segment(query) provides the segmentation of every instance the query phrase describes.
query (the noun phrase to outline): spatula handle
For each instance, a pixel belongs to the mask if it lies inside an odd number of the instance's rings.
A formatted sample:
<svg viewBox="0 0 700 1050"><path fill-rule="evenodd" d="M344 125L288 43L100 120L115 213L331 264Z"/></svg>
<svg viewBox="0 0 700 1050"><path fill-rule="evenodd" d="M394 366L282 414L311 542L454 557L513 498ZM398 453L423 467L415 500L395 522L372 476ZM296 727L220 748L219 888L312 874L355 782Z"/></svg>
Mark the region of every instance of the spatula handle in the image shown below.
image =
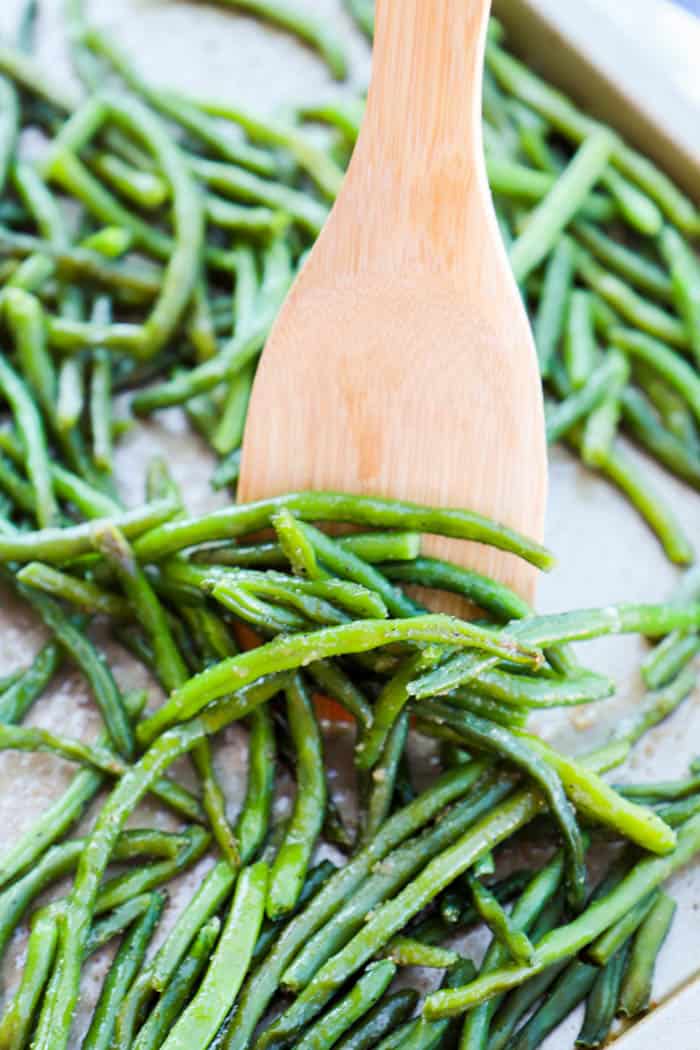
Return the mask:
<svg viewBox="0 0 700 1050"><path fill-rule="evenodd" d="M461 266L466 238L479 233L470 222L474 199L489 202L482 147L481 114L483 59L491 0L378 0L372 79L366 113L349 180L357 197L357 216L368 225L371 239L378 223L390 230L404 230L407 224L415 238L416 253L442 267Z"/></svg>

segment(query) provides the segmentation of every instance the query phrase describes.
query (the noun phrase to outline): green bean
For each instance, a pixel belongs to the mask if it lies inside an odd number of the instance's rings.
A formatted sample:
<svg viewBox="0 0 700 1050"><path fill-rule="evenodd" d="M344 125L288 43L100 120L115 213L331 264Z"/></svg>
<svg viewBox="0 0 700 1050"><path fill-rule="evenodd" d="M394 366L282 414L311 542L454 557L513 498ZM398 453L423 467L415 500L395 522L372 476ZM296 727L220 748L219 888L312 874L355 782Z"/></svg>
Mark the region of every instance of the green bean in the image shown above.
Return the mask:
<svg viewBox="0 0 700 1050"><path fill-rule="evenodd" d="M607 896L591 905L583 914L572 922L555 930L536 945L535 962L529 967L505 967L476 981L457 992L437 992L427 998L425 1009L427 1017L448 1016L460 1012L518 984L558 961L576 954L617 921L692 858L700 847L700 818L695 817L681 828L675 851L665 857L646 858L638 862L621 884Z"/></svg>
<svg viewBox="0 0 700 1050"><path fill-rule="evenodd" d="M418 556L404 564L388 564L379 566L381 573L390 580L443 590L458 594L498 619L506 621L523 617L531 611L529 605L509 588L499 582L468 569L437 559Z"/></svg>
<svg viewBox="0 0 700 1050"><path fill-rule="evenodd" d="M322 888L330 876L338 869L329 861L323 861L310 871L297 904L291 915L284 918L281 923L264 920L252 957L252 962L257 963L266 956L274 944L284 923L299 913L302 909Z"/></svg>
<svg viewBox="0 0 700 1050"><path fill-rule="evenodd" d="M692 563L694 556L694 551L681 523L672 508L663 501L659 493L653 489L641 469L616 444L598 464L598 469L622 491L655 533L670 560L676 564L685 565Z"/></svg>
<svg viewBox="0 0 700 1050"><path fill-rule="evenodd" d="M606 271L595 262L591 256L579 249L577 260L579 274L588 286L606 302L610 304L625 321L658 339L666 341L679 348L687 348L689 342L685 327L681 321L637 292L615 275Z"/></svg>
<svg viewBox="0 0 700 1050"><path fill-rule="evenodd" d="M346 7L358 26L371 41L374 35L375 21L375 13L373 0L346 0Z"/></svg>
<svg viewBox="0 0 700 1050"><path fill-rule="evenodd" d="M29 1044L33 1019L47 983L50 977L59 931L61 917L60 908L52 905L38 910L32 918L24 968L20 983L13 999L8 1005L0 1024L0 1035L7 1050L21 1050Z"/></svg>
<svg viewBox="0 0 700 1050"><path fill-rule="evenodd" d="M530 708L544 708L584 704L599 700L605 699L614 693L614 683L604 676L585 671L566 676L554 676L546 678L532 678L521 675L515 675L496 669L482 671L478 678L478 690L505 704L521 705Z"/></svg>
<svg viewBox="0 0 700 1050"><path fill-rule="evenodd" d="M42 648L30 667L23 672L20 678L0 694L0 724L11 724L21 722L33 703L41 696L56 672L61 662L60 650L55 643L51 642Z"/></svg>
<svg viewBox="0 0 700 1050"><path fill-rule="evenodd" d="M642 673L646 686L652 689L663 687L674 681L700 652L700 638L695 634L687 634L683 632L673 632L651 652L642 665Z"/></svg>
<svg viewBox="0 0 700 1050"><path fill-rule="evenodd" d="M288 720L296 753L297 794L291 819L271 870L266 909L269 918L275 920L294 908L303 887L312 853L321 830L326 800L326 789L323 765L321 737L310 700L300 676L296 675L286 690Z"/></svg>
<svg viewBox="0 0 700 1050"><path fill-rule="evenodd" d="M417 643L476 646L516 662L529 662L535 654L512 645L506 635L499 636L482 628L446 617L428 615L404 620L360 621L289 638L281 637L259 648L232 658L206 670L172 693L168 701L153 715L141 724L138 735L141 743L150 741L167 726L191 717L212 701L252 682L264 674L296 669L333 656L370 651L391 642L410 641Z"/></svg>
<svg viewBox="0 0 700 1050"><path fill-rule="evenodd" d="M90 392L90 419L93 442L93 460L99 469L111 474L113 466L111 388L111 367L110 358L106 350L98 347L93 356Z"/></svg>
<svg viewBox="0 0 700 1050"><path fill-rule="evenodd" d="M74 98L64 94L59 87L52 83L45 77L43 69L35 59L4 43L0 48L0 70L8 77L29 93L37 96L58 110L68 114L74 107Z"/></svg>
<svg viewBox="0 0 700 1050"><path fill-rule="evenodd" d="M671 280L662 268L636 251L609 237L590 222L579 221L574 224L573 230L576 237L601 263L617 273L619 277L635 286L642 291L648 293L665 302L672 301L672 287Z"/></svg>
<svg viewBox="0 0 700 1050"><path fill-rule="evenodd" d="M78 154L76 147L71 148L60 134L54 141L45 165L45 176L79 200L86 210L102 223L107 223L125 230L131 234L135 244L158 259L167 259L172 243L168 236L133 214L93 175Z"/></svg>
<svg viewBox="0 0 700 1050"><path fill-rule="evenodd" d="M491 931L494 937L506 950L511 958L517 961L530 961L533 955L533 947L526 933L514 926L496 898L476 877L469 877L469 885L476 910Z"/></svg>
<svg viewBox="0 0 700 1050"><path fill-rule="evenodd" d="M398 570L399 566L393 563L416 560L420 551L420 535L410 532L372 532L353 534L336 538L336 543L371 564L389 562L382 567L383 574L387 575ZM249 546L232 546L224 542L193 552L193 560L200 562L209 562L239 567L284 568L287 563L280 546L274 543L266 543Z"/></svg>
<svg viewBox="0 0 700 1050"><path fill-rule="evenodd" d="M436 816L444 806L464 795L480 777L484 769L483 765L473 764L446 773L432 787L389 819L373 840L342 868L331 877L320 892L300 915L283 929L276 944L268 957L245 986L235 1012L227 1027L224 1045L227 1050L241 1050L248 1045L254 1029L274 995L283 973L304 945L353 895L375 866L389 853Z"/></svg>
<svg viewBox="0 0 700 1050"><path fill-rule="evenodd" d="M408 1026L408 1030L401 1035L401 1039L395 1042L391 1036L380 1044L380 1047L393 1046L402 1047L406 1050L436 1050L446 1044L451 1042L450 1038L455 1032L455 1025L449 1021L430 1022L421 1017ZM448 988L461 984L477 972L472 960L464 958L459 960L455 966L447 973L445 983Z"/></svg>
<svg viewBox="0 0 700 1050"><path fill-rule="evenodd" d="M185 909L156 955L141 972L132 985L121 1008L116 1027L116 1044L120 1049L131 1046L135 1029L143 1015L147 1003L153 991L167 994L189 950L195 952L193 943L213 922L219 929L215 913L229 894L235 880L234 873L226 861L220 861L210 871Z"/></svg>
<svg viewBox="0 0 700 1050"><path fill-rule="evenodd" d="M40 416L29 391L23 381L3 358L0 362L0 389L9 403L19 432L25 447L27 462L27 473L35 491L37 511L37 516L40 526L50 526L56 518L57 508L53 491L47 447Z"/></svg>
<svg viewBox="0 0 700 1050"><path fill-rule="evenodd" d="M221 418L212 438L212 445L220 455L229 455L237 450L241 444L252 389L255 370L255 365L252 361L232 377ZM240 470L240 454L237 462ZM231 480L227 479L226 484L232 484Z"/></svg>
<svg viewBox="0 0 700 1050"><path fill-rule="evenodd" d="M594 985L599 971L595 967L575 960L561 975L553 989L549 993L546 1002L516 1035L511 1044L514 1050L536 1050L549 1033L555 1029L587 996Z"/></svg>
<svg viewBox="0 0 700 1050"><path fill-rule="evenodd" d="M225 1018L236 997L249 965L262 920L268 881L268 869L266 863L260 862L251 868L244 869L239 878L233 902L211 961L197 994L175 1025L163 1045L165 1050L177 1050L199 1044L208 1046Z"/></svg>
<svg viewBox="0 0 700 1050"><path fill-rule="evenodd" d="M61 242L66 240L65 224L59 206L40 175L34 166L26 163L18 162L13 167L11 174L14 187L42 236L53 242Z"/></svg>
<svg viewBox="0 0 700 1050"><path fill-rule="evenodd" d="M363 1019L356 1023L347 1036L337 1044L337 1050L371 1050L387 1032L395 1031L407 1017L411 1015L419 998L413 989L405 988L384 997Z"/></svg>
<svg viewBox="0 0 700 1050"><path fill-rule="evenodd" d="M298 1030L300 1024L307 1023L317 1015L339 987L401 929L444 888L470 867L482 853L488 852L535 814L540 804L536 796L526 792L518 792L469 829L450 847L439 854L397 895L375 909L358 933L318 971L291 1007L266 1032L260 1041L260 1050Z"/></svg>
<svg viewBox="0 0 700 1050"><path fill-rule="evenodd" d="M628 798L634 799L641 798L653 798L660 801L668 801L681 799L697 792L700 788L700 776L695 775L678 780L655 782L646 784L642 783L619 784L617 789Z"/></svg>
<svg viewBox="0 0 700 1050"><path fill-rule="evenodd" d="M3 116L0 120L0 191L4 190L5 185L16 146L19 130L19 120L20 116L19 101L14 86L4 75L0 80L0 112Z"/></svg>
<svg viewBox="0 0 700 1050"><path fill-rule="evenodd" d="M387 956L399 967L418 966L425 968L446 969L454 965L459 960L459 955L454 951L436 946L427 945L423 942L406 936L398 936L390 943L385 950Z"/></svg>
<svg viewBox="0 0 700 1050"><path fill-rule="evenodd" d="M119 620L129 619L131 615L130 604L118 596L89 581L85 581L38 562L26 564L16 575L19 582L48 594L68 601L83 612L103 614Z"/></svg>
<svg viewBox="0 0 700 1050"><path fill-rule="evenodd" d="M404 711L398 716L388 732L382 749L371 771L367 802L364 816L362 841L368 842L375 834L390 812L394 797L399 767L408 736L409 722L408 714Z"/></svg>
<svg viewBox="0 0 700 1050"><path fill-rule="evenodd" d="M12 271L5 283L5 288L19 288L28 292L38 294L42 292L47 284L54 276L55 268L52 260L43 255L37 255L26 259Z"/></svg>
<svg viewBox="0 0 700 1050"><path fill-rule="evenodd" d="M64 528L48 528L35 532L19 533L0 537L0 562L17 562L22 564L36 560L52 563L60 563L94 551L94 521L81 524ZM129 511L115 511L114 501L109 500L114 516L110 523L120 529L128 539L134 538L173 516L179 509L172 500L160 500ZM67 481L69 474L63 475Z"/></svg>
<svg viewBox="0 0 700 1050"><path fill-rule="evenodd" d="M204 724L198 721L171 733L164 734L139 762L129 769L107 800L98 818L86 848L81 854L73 887L66 906L64 931L54 993L48 1004L47 1021L56 1047L65 1047L78 991L81 957L86 931L92 916L102 875L111 855L117 837L126 819L143 796L174 760L189 751L205 736Z"/></svg>
<svg viewBox="0 0 700 1050"><path fill-rule="evenodd" d="M659 239L659 248L670 271L673 291L673 299L677 310L685 324L691 348L697 363L700 359L700 268L693 252L678 232L670 226L665 226Z"/></svg>
<svg viewBox="0 0 700 1050"><path fill-rule="evenodd" d="M417 673L433 665L440 658L440 650L428 649L406 659L384 686L375 703L371 726L358 744L356 751L356 764L359 770L371 770L376 766L387 746L391 734L410 698L408 687Z"/></svg>
<svg viewBox="0 0 700 1050"><path fill-rule="evenodd" d="M503 1006L495 1016L488 1046L496 1050L503 1050L511 1045L511 1037L515 1040L514 1032L522 1018L549 993L552 986L567 969L569 963L565 961L554 965L526 982L506 997L498 997L497 1002L504 1000ZM492 1001L490 1000L475 1009L480 1009L490 1006ZM552 928L551 923L547 931Z"/></svg>
<svg viewBox="0 0 700 1050"><path fill-rule="evenodd" d="M558 772L572 801L578 809L592 819L601 821L644 848L659 854L669 853L676 844L675 835L663 822L645 807L629 806L623 798L597 775L578 764L575 760L562 755L536 737L521 730L513 730L515 734L523 740Z"/></svg>
<svg viewBox="0 0 700 1050"><path fill-rule="evenodd" d="M197 99L191 103L209 115L238 124L250 139L268 146L281 147L287 150L298 164L311 177L323 194L331 200L336 198L345 175L325 150L317 147L302 133L280 121L265 119L233 105L219 101ZM172 94L171 98L187 101L181 96Z"/></svg>
<svg viewBox="0 0 700 1050"><path fill-rule="evenodd" d="M582 141L601 125L579 112L567 97L547 84L522 63L491 42L487 49L487 64L501 85L546 118L555 129L576 142ZM617 170L642 190L685 232L692 234L696 228L697 211L693 203L649 160L616 139L612 159Z"/></svg>
<svg viewBox="0 0 700 1050"><path fill-rule="evenodd" d="M237 822L235 832L242 862L247 863L258 853L267 835L272 807L275 778L275 743L272 722L266 710L262 708L253 712L250 718L249 759L248 780L245 800Z"/></svg>
<svg viewBox="0 0 700 1050"><path fill-rule="evenodd" d="M188 680L188 672L171 632L165 613L147 578L133 558L130 547L119 530L103 525L95 534L95 541L116 573L131 605L136 611L137 617L152 645L156 672L164 688L169 691L179 688ZM195 747L194 760L202 786L203 804L217 842L224 856L236 867L239 859L237 843L226 817L224 797L214 772L209 746L206 742Z"/></svg>
<svg viewBox="0 0 700 1050"><path fill-rule="evenodd" d="M626 425L643 447L675 474L696 487L700 487L700 459L680 440L660 423L654 410L642 392L634 388L627 388L622 395L622 413Z"/></svg>
<svg viewBox="0 0 700 1050"><path fill-rule="evenodd" d="M353 715L361 729L365 731L371 726L374 717L371 705L364 695L338 665L329 661L320 661L309 665L307 669L310 676L314 681L328 696L342 705L347 711Z"/></svg>
<svg viewBox="0 0 700 1050"><path fill-rule="evenodd" d="M297 37L321 55L336 80L344 80L347 75L347 60L343 45L332 30L330 25L320 19L297 8L285 0L216 0L223 6L252 15L286 31Z"/></svg>
<svg viewBox="0 0 700 1050"><path fill-rule="evenodd" d="M117 294L126 293L137 301L151 302L157 295L160 287L161 269L151 264L113 263L88 248L60 245L23 233L0 229L0 256L30 260L43 257L60 277L67 281L91 281Z"/></svg>
<svg viewBox="0 0 700 1050"><path fill-rule="evenodd" d="M275 316L291 282L288 251L285 245L278 239L268 255L269 301L260 313L255 325L235 332L217 356L193 369L189 372L138 395L132 400L132 406L137 413L144 413L189 401L198 394L209 391L240 372L258 356L266 339Z"/></svg>
<svg viewBox="0 0 700 1050"><path fill-rule="evenodd" d="M84 405L84 382L83 378L84 362L78 357L66 359L61 365L58 374L58 387L56 411L57 425L62 432L70 431L77 425L81 417Z"/></svg>
<svg viewBox="0 0 700 1050"><path fill-rule="evenodd" d="M572 242L563 236L552 252L546 268L544 285L535 322L534 332L541 373L544 378L548 376L551 361L562 338L574 276L574 256Z"/></svg>
<svg viewBox="0 0 700 1050"><path fill-rule="evenodd" d="M205 591L210 588L213 596L220 599L224 598L229 584L237 584L256 594L295 608L308 619L329 624L347 622L346 610L350 615L368 619L372 618L385 619L389 613L381 596L364 585L333 578L311 579L297 579L271 571L260 573L253 570L243 570L218 572L213 568L207 572L190 567L189 576L194 583L195 571L201 577ZM185 569L175 570L182 579Z"/></svg>
<svg viewBox="0 0 700 1050"><path fill-rule="evenodd" d="M23 727L7 725L0 725L0 750L14 750L30 752L46 752L55 754L70 761L88 765L100 771L116 776L121 775L124 770L124 764L107 749L102 749L87 745L81 741L57 735L35 727Z"/></svg>
<svg viewBox="0 0 700 1050"><path fill-rule="evenodd" d="M86 959L107 945L114 938L120 935L138 919L142 917L152 904L153 894L147 892L126 901L100 919L93 922L86 942L85 955ZM60 901L56 905L57 909L63 907ZM181 845L183 841L183 836L178 836Z"/></svg>
<svg viewBox="0 0 700 1050"><path fill-rule="evenodd" d="M132 728L124 707L123 698L106 661L82 631L78 630L63 613L59 604L47 596L20 584L18 589L38 614L61 646L79 666L90 684L96 702L101 712L108 732L118 751L128 760L134 754L134 740Z"/></svg>
<svg viewBox="0 0 700 1050"><path fill-rule="evenodd" d="M654 973L658 956L669 932L677 907L675 901L662 891L637 932L631 948L628 965L623 979L618 1010L625 1016L632 1018L646 1011L650 1004Z"/></svg>
<svg viewBox="0 0 700 1050"><path fill-rule="evenodd" d="M659 897L659 891L655 890L640 901L604 933L599 936L586 952L587 957L598 966L606 966L612 958L630 938L649 914Z"/></svg>
<svg viewBox="0 0 700 1050"><path fill-rule="evenodd" d="M544 918L555 897L561 881L563 870L563 855L560 851L534 878L527 882L523 893L513 908L510 918L511 925L526 934L532 929L538 919ZM459 1050L484 1050L488 1037L490 1024L499 1001L493 1000L475 1008L466 1016ZM508 958L508 950L494 937L482 963L481 973L487 973L501 966Z"/></svg>
<svg viewBox="0 0 700 1050"><path fill-rule="evenodd" d="M381 999L396 971L396 965L391 961L386 959L370 965L345 997L341 1000L318 1021L310 1029L298 1043L299 1050L326 1050L336 1044L341 1037Z"/></svg>
<svg viewBox="0 0 700 1050"><path fill-rule="evenodd" d="M202 518L173 523L170 527L156 531L136 545L136 555L144 561L160 559L181 549L206 542L248 535L267 526L273 514L282 507L286 507L302 520L344 522L382 528L407 528L417 531L436 532L442 535L485 543L515 553L543 569L550 568L554 562L547 551L503 526L499 526L472 512L424 507L406 502L328 493L306 493L290 495L213 513Z"/></svg>
<svg viewBox="0 0 700 1050"><path fill-rule="evenodd" d="M594 331L591 294L577 289L571 293L563 351L564 360L572 388L576 391L586 384L594 370L598 356L598 349L596 345Z"/></svg>
<svg viewBox="0 0 700 1050"><path fill-rule="evenodd" d="M141 208L156 210L168 200L169 188L164 180L157 173L136 168L112 153L101 152L90 158L90 164L104 180L112 185L115 190Z"/></svg>
<svg viewBox="0 0 700 1050"><path fill-rule="evenodd" d="M33 918L22 977L14 997L8 1004L0 1022L0 1041L7 1050L23 1050L29 1044L32 1022L45 986L49 978L58 940L58 920L55 912L49 908L38 911Z"/></svg>
<svg viewBox="0 0 700 1050"><path fill-rule="evenodd" d="M274 158L267 153L222 135L219 127L187 100L168 91L154 89L141 77L122 50L116 45L111 37L93 27L89 27L83 35L83 41L89 48L111 65L132 91L165 117L179 124L192 135L200 140L216 154L231 163L243 165L260 174L271 175L275 173L276 166Z"/></svg>
<svg viewBox="0 0 700 1050"><path fill-rule="evenodd" d="M578 423L598 407L606 396L611 386L626 382L629 374L629 368L624 358L617 354L608 353L595 368L583 386L549 411L547 415L546 425L547 439L551 445L564 436Z"/></svg>
<svg viewBox="0 0 700 1050"><path fill-rule="evenodd" d="M0 894L0 955L17 922L34 899L48 886L75 868L86 846L86 839L76 839L57 846L53 846L46 851L28 872L15 881ZM144 851L148 854L152 848L153 838L145 839L140 835L134 838L127 833L116 841L114 853L114 861L132 859L143 855ZM112 905L106 897L106 911Z"/></svg>
<svg viewBox="0 0 700 1050"><path fill-rule="evenodd" d="M657 811L658 815L670 826L675 828L680 826L696 814L700 809L700 801L699 796L695 795L683 800L659 807Z"/></svg>
<svg viewBox="0 0 700 1050"><path fill-rule="evenodd" d="M376 591L389 611L395 616L408 616L416 613L416 605L399 590L391 585L378 570L364 562L350 551L339 547L334 540L306 522L299 522L298 526L311 545L312 549L323 565L336 575L353 581L372 591Z"/></svg>
<svg viewBox="0 0 700 1050"><path fill-rule="evenodd" d="M272 517L272 524L283 552L289 563L294 575L309 579L318 579L327 576L324 570L319 567L313 545L308 535L298 521L287 509L283 508Z"/></svg>
<svg viewBox="0 0 700 1050"><path fill-rule="evenodd" d="M107 1050L111 1045L117 1014L121 1000L141 967L148 946L165 904L164 894L154 894L149 909L125 938L114 960L107 976L89 1029L82 1044L84 1050Z"/></svg>
<svg viewBox="0 0 700 1050"><path fill-rule="evenodd" d="M621 215L626 220L630 227L643 235L652 237L658 235L663 225L663 216L661 210L653 200L636 185L618 172L609 168L603 175L601 179L602 184L610 193L618 207Z"/></svg>
<svg viewBox="0 0 700 1050"><path fill-rule="evenodd" d="M696 683L696 675L693 668L687 668L673 682L658 692L648 694L636 707L633 713L620 721L616 728L616 738L634 744L647 732L668 717L694 690Z"/></svg>
<svg viewBox="0 0 700 1050"><path fill-rule="evenodd" d="M284 211L268 207L237 204L211 193L205 196L205 211L209 223L222 229L253 235L272 237L280 235L289 225L290 219Z"/></svg>
<svg viewBox="0 0 700 1050"><path fill-rule="evenodd" d="M510 634L546 648L564 642L589 640L611 634L637 633L657 637L665 635L677 628L695 627L700 614L700 606L688 605L636 605L624 603L607 608L576 611L548 616L534 616L509 626ZM478 678L479 674L491 669L491 661L487 664L482 657L468 654L451 657L440 667L421 676L410 686L410 693L419 699L440 694Z"/></svg>
<svg viewBox="0 0 700 1050"><path fill-rule="evenodd" d="M208 961L220 932L221 924L219 918L215 917L205 924L197 935L186 957L176 970L170 983L141 1029L133 1044L134 1050L156 1050L164 1041L185 1007L195 984Z"/></svg>
<svg viewBox="0 0 700 1050"><path fill-rule="evenodd" d="M327 206L303 193L281 183L262 178L233 164L208 160L188 153L187 160L192 173L207 186L227 198L231 198L236 202L258 204L283 213L304 231L314 237L318 236L328 215Z"/></svg>
<svg viewBox="0 0 700 1050"><path fill-rule="evenodd" d="M661 379L643 365L635 366L635 377L640 387L652 403L665 426L697 455L700 454L700 441L695 420L691 410L679 394L673 390Z"/></svg>
<svg viewBox="0 0 700 1050"><path fill-rule="evenodd" d="M78 820L87 805L96 794L103 782L102 776L92 770L82 770L75 777L63 795L43 815L0 859L0 886L5 885L31 866L68 828ZM100 746L107 745L107 737L105 733L97 740ZM127 706L134 698L127 695L125 699ZM198 819L198 811L195 804L194 819ZM146 697L140 697L142 707ZM191 812L184 815L192 817Z"/></svg>
<svg viewBox="0 0 700 1050"><path fill-rule="evenodd" d="M583 842L576 822L574 810L564 790L572 794L571 773L565 782L549 756L542 762L529 738L524 744L510 731L464 711L456 711L445 704L425 701L421 706L421 717L448 727L455 732L469 745L497 754L527 773L544 793L567 845L569 891L573 904L582 903L585 890L585 875ZM666 848L673 848L675 837L669 830L670 842ZM595 786L600 790L605 790L602 781Z"/></svg>
<svg viewBox="0 0 700 1050"><path fill-rule="evenodd" d="M610 960L604 969L598 973L587 1002L584 1022L576 1042L576 1046L597 1047L604 1043L609 1036L617 1008L620 991L629 953L629 944L625 944Z"/></svg>
<svg viewBox="0 0 700 1050"><path fill-rule="evenodd" d="M515 242L510 253L511 263L517 280L521 282L544 260L560 235L579 209L588 194L605 170L615 145L615 138L608 130L600 128L588 137L567 169L560 177L548 195L532 214L527 229Z"/></svg>

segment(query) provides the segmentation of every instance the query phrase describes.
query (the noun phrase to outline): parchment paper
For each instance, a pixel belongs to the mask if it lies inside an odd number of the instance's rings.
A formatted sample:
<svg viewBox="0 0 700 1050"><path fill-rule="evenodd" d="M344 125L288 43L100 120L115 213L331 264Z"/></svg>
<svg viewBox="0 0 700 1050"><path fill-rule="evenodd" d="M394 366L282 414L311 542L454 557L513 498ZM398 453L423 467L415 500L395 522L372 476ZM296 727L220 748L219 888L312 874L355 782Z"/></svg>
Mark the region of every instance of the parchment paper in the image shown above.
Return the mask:
<svg viewBox="0 0 700 1050"><path fill-rule="evenodd" d="M321 62L285 35L261 27L252 20L200 4L151 0L94 0L90 12L135 59L152 82L234 101L266 113L302 101L330 97L341 90L331 82ZM558 568L542 581L538 602L543 612L618 601L653 601L669 596L678 578L643 522L612 488L580 467L569 455L558 449L553 451L547 540L558 556ZM216 503L208 486L209 456L196 436L188 434L178 412L169 412L138 428L119 446L118 475L127 502L142 500L144 465L153 452L165 453L183 487L190 510L201 510ZM619 697L595 709L580 709L572 716L550 715L533 722L545 737L574 752L608 737L621 713L631 707L642 693L637 668L646 646L637 639L613 639L589 645L582 653L593 667L613 675L619 684ZM9 847L66 787L75 768L54 757L0 754L0 852ZM619 779L680 776L700 746L700 704L695 696L673 719L648 737ZM655 989L662 998L698 968L700 862L675 878L671 889L682 907L661 960ZM28 721L74 736L93 738L100 725L82 677L68 668L58 676L56 688L37 704ZM31 613L4 594L0 603L0 675L27 663L44 638ZM47 72L61 81L68 78L59 0L42 0L40 56ZM245 735L235 728L224 733L216 760L235 817L245 776ZM660 492L672 502L692 538L700 537L700 498L649 463L649 469ZM365 42L353 32L339 0L305 0L311 9L331 16L352 41L353 85L363 86L368 80L369 56ZM106 950L87 967L74 1041L76 1047L111 953ZM120 683L127 688L146 684L145 672L117 646L107 648ZM13 940L1 971L5 993L11 994L21 971L25 939L23 929ZM171 901L173 915L198 884L207 862L203 862L181 882ZM573 1045L578 1023L569 1021L546 1042L547 1050L566 1050ZM0 33L10 34L20 7L18 0L6 0L0 7ZM343 740L330 742L329 753L336 765L340 802L344 802ZM139 811L133 825L169 821L160 811ZM474 937L469 943L477 954L483 945ZM283 792L279 809L289 804ZM681 1038L677 1050L687 1050Z"/></svg>

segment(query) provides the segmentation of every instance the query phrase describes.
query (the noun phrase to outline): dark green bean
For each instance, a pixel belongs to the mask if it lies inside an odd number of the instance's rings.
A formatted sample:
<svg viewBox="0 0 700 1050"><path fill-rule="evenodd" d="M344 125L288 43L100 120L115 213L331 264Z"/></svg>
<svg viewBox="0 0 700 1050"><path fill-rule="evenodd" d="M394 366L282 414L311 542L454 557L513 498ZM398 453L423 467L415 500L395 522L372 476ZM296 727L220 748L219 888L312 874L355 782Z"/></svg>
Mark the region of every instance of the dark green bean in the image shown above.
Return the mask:
<svg viewBox="0 0 700 1050"><path fill-rule="evenodd" d="M480 777L484 765L474 764L445 773L435 785L389 819L372 842L329 879L321 891L301 913L280 932L279 938L269 955L244 987L237 1007L227 1026L224 1044L226 1050L242 1050L247 1047L257 1024L265 1012L276 991L282 975L303 946L353 895L375 866L389 853L436 816L444 806L464 795Z"/></svg>
<svg viewBox="0 0 700 1050"><path fill-rule="evenodd" d="M163 1045L163 1050L185 1050L198 1045L209 1046L235 999L248 969L263 917L268 879L268 867L263 861L252 867L244 869L239 877L234 898L208 969L196 995L174 1026Z"/></svg>
<svg viewBox="0 0 700 1050"><path fill-rule="evenodd" d="M123 703L123 698L105 658L93 645L84 632L75 627L65 615L57 601L20 584L18 589L53 633L60 645L78 665L90 684L96 702L101 712L109 735L119 753L129 760L134 755L134 740L132 728Z"/></svg>
<svg viewBox="0 0 700 1050"><path fill-rule="evenodd" d="M629 944L624 944L598 974L594 983L587 1001L584 1022L576 1042L576 1046L595 1047L605 1043L610 1032L618 1005L618 1001L629 952Z"/></svg>
<svg viewBox="0 0 700 1050"><path fill-rule="evenodd" d="M467 745L498 754L527 773L544 793L567 845L569 863L568 868L569 891L572 902L579 904L583 902L586 882L583 843L576 821L575 814L558 773L547 762L542 760L527 747L523 747L513 734L503 727L494 725L470 713L454 710L446 704L425 701L421 706L421 717L430 721L435 720L457 732Z"/></svg>
<svg viewBox="0 0 700 1050"><path fill-rule="evenodd" d="M680 234L672 226L665 226L659 239L659 248L671 275L673 299L678 312L685 324L690 345L696 361L700 362L700 268L695 254Z"/></svg>
<svg viewBox="0 0 700 1050"><path fill-rule="evenodd" d="M114 960L107 976L89 1029L82 1044L84 1050L110 1050L118 1010L122 999L140 968L145 956L148 944L152 937L165 904L165 896L159 893L153 895L150 907L125 938Z"/></svg>
<svg viewBox="0 0 700 1050"><path fill-rule="evenodd" d="M59 647L51 641L39 653L30 667L22 673L21 677L0 694L0 723L11 724L21 722L32 705L44 692L61 663Z"/></svg>
<svg viewBox="0 0 700 1050"><path fill-rule="evenodd" d="M413 1012L418 1000L417 994L413 989L405 988L386 996L360 1021L351 1030L337 1045L337 1050L371 1050L387 1032L395 1031Z"/></svg>
<svg viewBox="0 0 700 1050"><path fill-rule="evenodd" d="M145 1023L141 1028L133 1044L133 1050L157 1050L162 1044L184 1009L195 985L202 971L208 962L221 928L221 921L215 916L205 924L197 935L186 957L178 967L164 992Z"/></svg>
<svg viewBox="0 0 700 1050"><path fill-rule="evenodd" d="M310 699L300 676L296 675L286 690L288 719L296 753L297 794L291 819L271 870L266 910L269 918L275 920L294 908L303 887L312 853L323 824L326 796L321 737Z"/></svg>
<svg viewBox="0 0 700 1050"><path fill-rule="evenodd" d="M408 735L409 723L408 713L404 711L396 719L387 735L381 752L369 775L370 784L364 817L362 840L366 843L374 836L390 812L395 792L399 764L405 748Z"/></svg>
<svg viewBox="0 0 700 1050"><path fill-rule="evenodd" d="M660 952L667 937L677 909L675 901L662 891L654 906L641 925L634 938L620 994L619 1009L624 1016L632 1018L646 1011L650 1005L655 966Z"/></svg>
<svg viewBox="0 0 700 1050"><path fill-rule="evenodd" d="M46 440L40 416L32 397L24 382L3 357L0 361L0 389L10 405L18 431L25 447L26 455L27 473L35 491L38 523L42 527L51 526L56 519L57 509L53 488Z"/></svg>

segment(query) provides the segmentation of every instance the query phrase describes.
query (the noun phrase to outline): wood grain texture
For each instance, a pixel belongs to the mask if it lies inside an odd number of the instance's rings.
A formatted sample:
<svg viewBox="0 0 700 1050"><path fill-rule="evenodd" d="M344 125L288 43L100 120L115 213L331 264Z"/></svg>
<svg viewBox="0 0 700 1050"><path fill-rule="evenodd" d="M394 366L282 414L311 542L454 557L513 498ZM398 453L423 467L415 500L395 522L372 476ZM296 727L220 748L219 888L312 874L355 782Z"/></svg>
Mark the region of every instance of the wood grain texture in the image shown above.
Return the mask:
<svg viewBox="0 0 700 1050"><path fill-rule="evenodd" d="M365 121L346 181L329 220L274 327L258 370L245 437L240 494L246 500L298 489L334 489L399 497L478 510L541 541L543 535L547 474L541 389L530 328L498 231L484 167L481 137L481 80L488 0L379 0L374 68ZM506 581L531 600L537 573L514 557L472 545L433 539L427 548Z"/></svg>

